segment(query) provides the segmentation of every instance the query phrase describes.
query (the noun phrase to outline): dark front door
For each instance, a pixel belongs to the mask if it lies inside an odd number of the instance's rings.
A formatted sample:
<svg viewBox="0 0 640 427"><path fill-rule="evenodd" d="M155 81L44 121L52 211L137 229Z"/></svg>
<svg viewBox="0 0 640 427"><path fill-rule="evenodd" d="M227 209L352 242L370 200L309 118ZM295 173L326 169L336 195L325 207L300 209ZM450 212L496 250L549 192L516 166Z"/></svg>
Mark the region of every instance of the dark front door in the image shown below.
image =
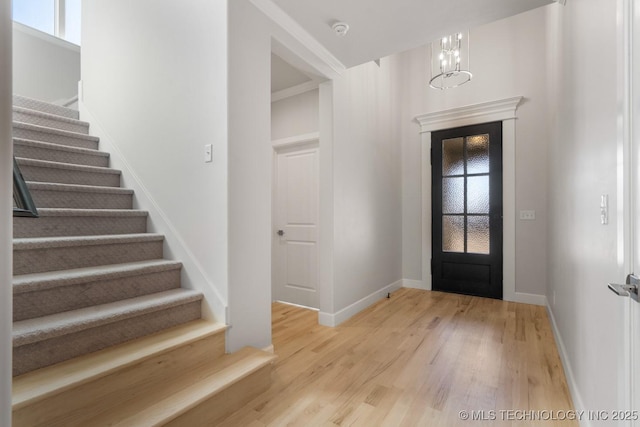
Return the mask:
<svg viewBox="0 0 640 427"><path fill-rule="evenodd" d="M432 133L432 268L433 290L460 293L502 299L502 122L495 122L440 131Z"/></svg>

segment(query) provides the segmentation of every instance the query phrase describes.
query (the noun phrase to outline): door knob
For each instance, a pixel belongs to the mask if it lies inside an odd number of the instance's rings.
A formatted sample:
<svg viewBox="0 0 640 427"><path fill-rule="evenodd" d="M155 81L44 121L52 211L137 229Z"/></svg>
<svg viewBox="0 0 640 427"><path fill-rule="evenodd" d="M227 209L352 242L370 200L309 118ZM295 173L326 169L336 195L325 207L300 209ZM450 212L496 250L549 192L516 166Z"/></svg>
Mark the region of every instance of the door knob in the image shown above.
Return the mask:
<svg viewBox="0 0 640 427"><path fill-rule="evenodd" d="M620 284L609 283L608 288L619 296L623 296L624 297L629 296L636 301L640 302L639 297L639 292L640 278L639 278L633 274L629 274L626 279L626 283L624 285Z"/></svg>
<svg viewBox="0 0 640 427"><path fill-rule="evenodd" d="M279 236L283 236L285 234L284 230L278 230L277 233Z"/></svg>

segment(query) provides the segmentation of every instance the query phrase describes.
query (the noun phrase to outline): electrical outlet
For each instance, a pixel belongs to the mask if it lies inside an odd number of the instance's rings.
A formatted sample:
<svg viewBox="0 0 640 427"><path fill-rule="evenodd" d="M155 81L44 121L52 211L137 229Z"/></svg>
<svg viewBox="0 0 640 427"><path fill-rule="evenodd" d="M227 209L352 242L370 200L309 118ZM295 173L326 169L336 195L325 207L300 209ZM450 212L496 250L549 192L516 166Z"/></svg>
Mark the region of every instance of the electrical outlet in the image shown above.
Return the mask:
<svg viewBox="0 0 640 427"><path fill-rule="evenodd" d="M520 213L520 220L535 220L536 218L536 214L535 210L521 210Z"/></svg>
<svg viewBox="0 0 640 427"><path fill-rule="evenodd" d="M205 145L205 157L204 159L205 163L209 163L212 162L212 144L209 144Z"/></svg>

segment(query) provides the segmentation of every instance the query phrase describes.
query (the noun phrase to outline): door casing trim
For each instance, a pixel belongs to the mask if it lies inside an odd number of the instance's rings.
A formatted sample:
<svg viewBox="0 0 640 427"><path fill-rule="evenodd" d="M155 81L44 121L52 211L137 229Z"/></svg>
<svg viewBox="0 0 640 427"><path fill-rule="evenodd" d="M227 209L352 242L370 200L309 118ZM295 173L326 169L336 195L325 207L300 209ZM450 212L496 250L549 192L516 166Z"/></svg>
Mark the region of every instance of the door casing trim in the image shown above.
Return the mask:
<svg viewBox="0 0 640 427"><path fill-rule="evenodd" d="M523 100L523 96L517 96L419 115L415 119L420 125L422 156L422 276L423 289L432 290L431 269L431 182L430 158L431 132L440 130L490 122L501 121L503 125L502 135L503 153L503 300L540 305L546 305L545 295L540 295L516 292L515 261L516 208L515 203L515 157L517 108Z"/></svg>

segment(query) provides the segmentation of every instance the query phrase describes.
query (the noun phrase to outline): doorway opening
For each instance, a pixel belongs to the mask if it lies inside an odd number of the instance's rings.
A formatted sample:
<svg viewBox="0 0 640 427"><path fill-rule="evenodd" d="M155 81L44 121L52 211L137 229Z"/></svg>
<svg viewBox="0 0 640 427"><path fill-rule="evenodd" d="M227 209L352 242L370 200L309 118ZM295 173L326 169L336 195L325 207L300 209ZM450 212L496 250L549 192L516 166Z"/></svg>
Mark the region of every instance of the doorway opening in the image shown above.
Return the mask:
<svg viewBox="0 0 640 427"><path fill-rule="evenodd" d="M431 136L432 189L432 256L431 265L433 290L451 292L499 299L503 298L503 237L502 220L503 214L502 181L502 122L493 122L433 132Z"/></svg>
<svg viewBox="0 0 640 427"><path fill-rule="evenodd" d="M320 252L319 248L320 234L320 110L320 83L326 79L316 74L307 67L301 65L301 60L277 43L272 43L272 88L271 123L273 154L272 207L273 220L272 235L272 300L318 310L320 306L319 288L320 282Z"/></svg>

